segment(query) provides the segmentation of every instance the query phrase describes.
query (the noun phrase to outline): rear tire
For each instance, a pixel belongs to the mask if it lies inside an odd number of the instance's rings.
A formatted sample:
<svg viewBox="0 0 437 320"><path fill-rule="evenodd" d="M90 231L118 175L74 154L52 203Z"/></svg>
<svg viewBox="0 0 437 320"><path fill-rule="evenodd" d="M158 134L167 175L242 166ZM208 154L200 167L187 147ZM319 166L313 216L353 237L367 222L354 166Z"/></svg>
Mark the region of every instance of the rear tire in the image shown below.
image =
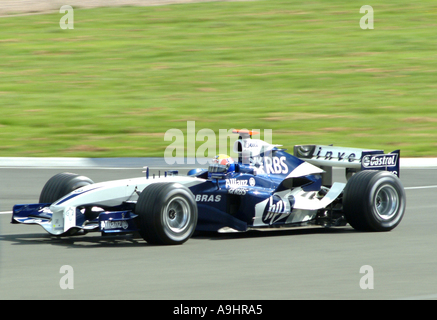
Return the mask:
<svg viewBox="0 0 437 320"><path fill-rule="evenodd" d="M72 173L59 173L49 179L43 188L40 195L39 203L52 203L73 191L81 187L94 183L91 179L87 178L87 177Z"/></svg>
<svg viewBox="0 0 437 320"><path fill-rule="evenodd" d="M347 183L343 195L343 208L345 217L347 221L354 229L362 231L388 231L393 229L399 224L403 217L406 205L406 198L403 186L399 178L391 173L384 171L365 170L353 175Z"/></svg>
<svg viewBox="0 0 437 320"><path fill-rule="evenodd" d="M138 215L138 222L139 232L143 239L152 244L177 245L186 242L193 234L197 225L198 213L195 198L191 191L186 187L178 183L155 183L146 187L139 196L134 212Z"/></svg>

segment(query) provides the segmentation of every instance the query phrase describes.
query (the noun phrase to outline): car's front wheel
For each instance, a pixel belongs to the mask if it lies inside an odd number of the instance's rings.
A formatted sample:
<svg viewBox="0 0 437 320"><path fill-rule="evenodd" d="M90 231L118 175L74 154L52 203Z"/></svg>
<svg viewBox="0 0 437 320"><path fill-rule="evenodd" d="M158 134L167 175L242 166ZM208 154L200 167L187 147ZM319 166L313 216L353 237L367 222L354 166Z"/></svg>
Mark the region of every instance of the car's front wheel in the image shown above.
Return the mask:
<svg viewBox="0 0 437 320"><path fill-rule="evenodd" d="M50 178L44 186L40 194L39 203L52 203L73 191L81 187L94 183L91 179L77 174L65 172L57 174Z"/></svg>
<svg viewBox="0 0 437 320"><path fill-rule="evenodd" d="M399 224L403 217L406 205L406 198L403 186L399 178L391 173L384 171L375 171L369 170L367 171L362 171L352 176L345 187L343 195L343 208L345 217L347 221L354 229L362 231L388 231L393 229Z"/></svg>
<svg viewBox="0 0 437 320"><path fill-rule="evenodd" d="M198 216L197 205L193 194L188 188L178 183L155 183L146 187L141 193L139 197L135 208L135 212L138 216L138 220L139 232L143 239L152 244L161 244L172 245L181 244L187 241L193 234L197 225L197 220Z"/></svg>

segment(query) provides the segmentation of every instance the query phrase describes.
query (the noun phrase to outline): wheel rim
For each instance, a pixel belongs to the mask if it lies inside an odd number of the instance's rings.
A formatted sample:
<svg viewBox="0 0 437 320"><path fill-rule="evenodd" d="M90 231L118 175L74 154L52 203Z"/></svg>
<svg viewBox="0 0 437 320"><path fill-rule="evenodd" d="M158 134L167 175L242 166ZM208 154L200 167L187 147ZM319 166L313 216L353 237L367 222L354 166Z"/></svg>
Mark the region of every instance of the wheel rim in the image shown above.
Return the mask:
<svg viewBox="0 0 437 320"><path fill-rule="evenodd" d="M170 201L165 208L164 213L164 222L168 229L175 233L181 233L187 228L189 219L189 211L190 213L188 201L181 197L177 197L170 200Z"/></svg>
<svg viewBox="0 0 437 320"><path fill-rule="evenodd" d="M375 210L379 217L385 220L391 219L397 212L399 207L399 197L398 193L395 188L389 185L384 185L377 190L374 204Z"/></svg>

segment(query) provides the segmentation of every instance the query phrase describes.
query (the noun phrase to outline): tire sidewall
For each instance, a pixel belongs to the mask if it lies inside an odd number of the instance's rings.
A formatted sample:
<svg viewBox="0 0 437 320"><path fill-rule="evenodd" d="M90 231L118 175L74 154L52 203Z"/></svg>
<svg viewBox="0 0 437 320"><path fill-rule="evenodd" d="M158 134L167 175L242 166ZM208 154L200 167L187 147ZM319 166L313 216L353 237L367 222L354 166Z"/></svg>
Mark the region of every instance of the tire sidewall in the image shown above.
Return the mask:
<svg viewBox="0 0 437 320"><path fill-rule="evenodd" d="M405 198L405 192L403 187L398 178L391 173L381 172L381 174L376 174L369 182L366 194L367 194L366 217L367 222L371 225L374 230L387 231L393 229L399 224L403 217L406 203ZM375 203L377 200L377 191L385 186L390 186L396 191L398 204L397 210L390 218L386 219L382 218L377 212Z"/></svg>
<svg viewBox="0 0 437 320"><path fill-rule="evenodd" d="M197 205L193 196L192 193L185 189L181 188L173 188L168 192L164 193L161 199L161 205L159 209L154 212L158 212L155 217L155 223L162 227L160 229L159 227L161 239L167 239L173 243L179 243L184 242L189 239L194 232L197 225ZM182 198L186 202L188 211L188 218L184 228L180 232L176 232L172 230L168 227L166 215L168 214L166 210L169 203L173 201L178 198Z"/></svg>
<svg viewBox="0 0 437 320"><path fill-rule="evenodd" d="M149 244L172 245L178 245L187 241L192 235L197 227L198 211L194 195L186 186L176 182L159 182L148 185L141 193L135 207L135 212L138 216L137 222L140 234ZM186 225L189 226L178 232L170 229L165 220L167 215L166 208L170 202L176 198L181 198L187 205L187 213L188 217Z"/></svg>

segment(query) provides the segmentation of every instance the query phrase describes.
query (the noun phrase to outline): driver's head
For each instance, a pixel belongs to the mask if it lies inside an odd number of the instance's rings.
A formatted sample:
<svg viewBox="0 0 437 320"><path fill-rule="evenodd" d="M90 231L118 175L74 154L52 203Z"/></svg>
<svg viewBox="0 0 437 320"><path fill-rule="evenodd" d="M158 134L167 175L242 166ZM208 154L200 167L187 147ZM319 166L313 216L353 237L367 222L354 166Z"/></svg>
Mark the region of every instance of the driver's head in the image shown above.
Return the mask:
<svg viewBox="0 0 437 320"><path fill-rule="evenodd" d="M226 165L234 163L234 160L229 156L225 154L218 154L220 155L216 155L212 160L212 163L220 164L222 165Z"/></svg>
<svg viewBox="0 0 437 320"><path fill-rule="evenodd" d="M235 172L235 164L233 159L229 156L225 154L219 154L212 159L212 168L215 165L223 168L225 173L231 172Z"/></svg>

